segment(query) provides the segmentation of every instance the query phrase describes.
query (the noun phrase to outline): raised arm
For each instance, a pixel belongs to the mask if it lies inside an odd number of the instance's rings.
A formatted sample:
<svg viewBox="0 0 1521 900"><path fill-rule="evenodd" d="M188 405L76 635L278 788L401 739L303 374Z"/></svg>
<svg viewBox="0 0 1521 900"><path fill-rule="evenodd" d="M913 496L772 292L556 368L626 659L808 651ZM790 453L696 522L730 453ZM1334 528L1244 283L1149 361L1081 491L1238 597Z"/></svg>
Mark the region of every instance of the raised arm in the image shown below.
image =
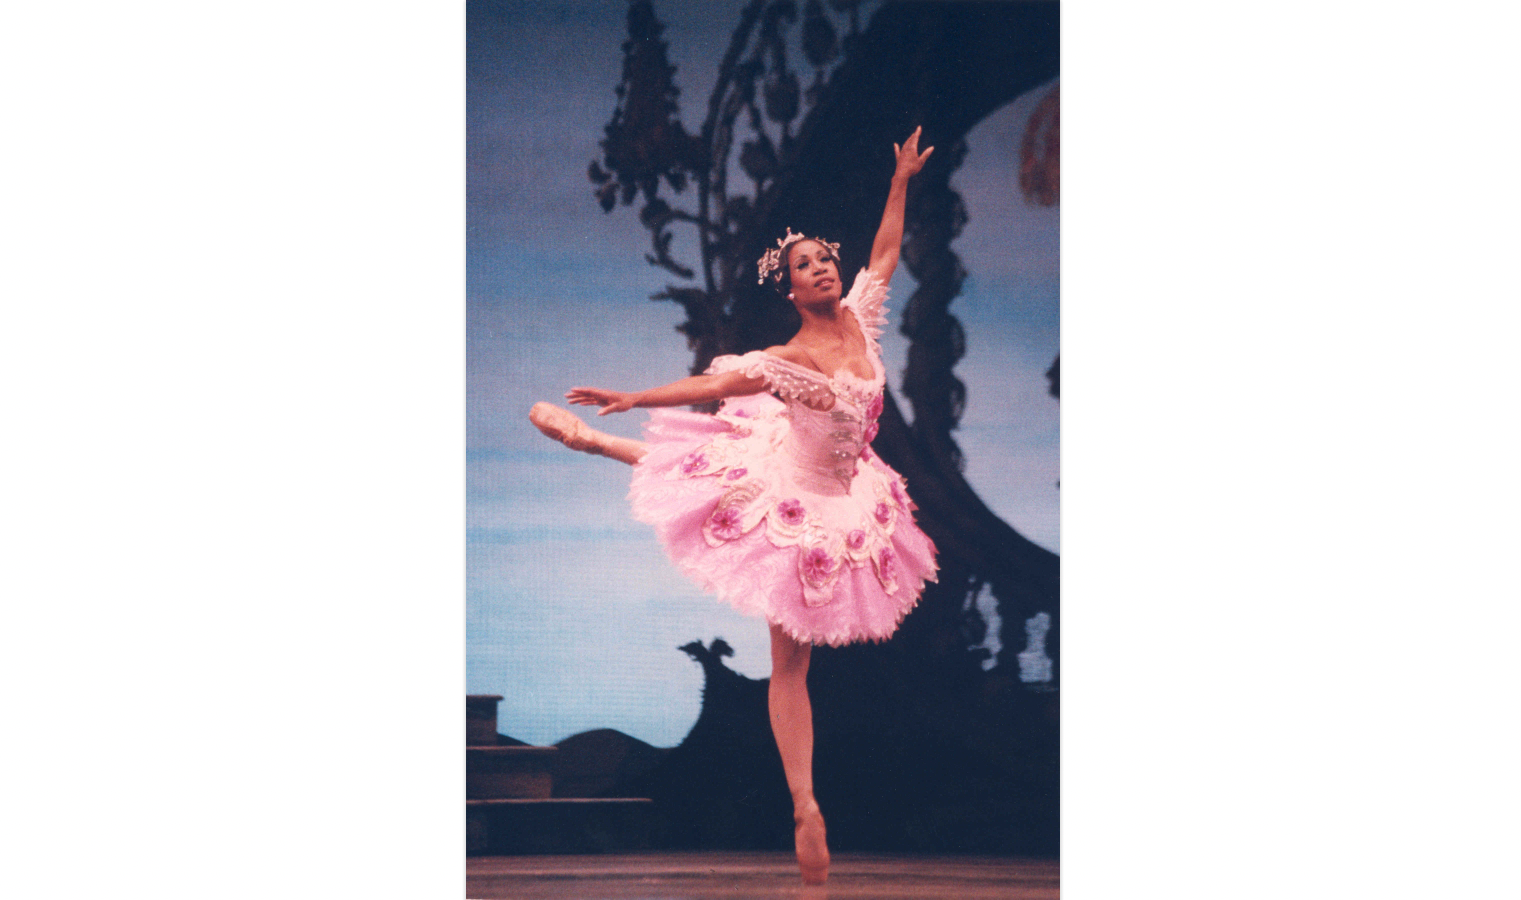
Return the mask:
<svg viewBox="0 0 1521 900"><path fill-rule="evenodd" d="M691 376L664 386L632 393L587 387L572 388L564 397L573 405L601 406L598 416L639 408L683 406L704 403L731 397L759 393L768 389L763 378L749 376L738 370L720 374Z"/></svg>
<svg viewBox="0 0 1521 900"><path fill-rule="evenodd" d="M918 151L918 142L922 128L917 128L902 145L894 144L896 163L882 220L874 241L868 269L885 283L889 282L897 264L902 242L907 185L910 178L920 170L935 148L928 148L921 155Z"/></svg>

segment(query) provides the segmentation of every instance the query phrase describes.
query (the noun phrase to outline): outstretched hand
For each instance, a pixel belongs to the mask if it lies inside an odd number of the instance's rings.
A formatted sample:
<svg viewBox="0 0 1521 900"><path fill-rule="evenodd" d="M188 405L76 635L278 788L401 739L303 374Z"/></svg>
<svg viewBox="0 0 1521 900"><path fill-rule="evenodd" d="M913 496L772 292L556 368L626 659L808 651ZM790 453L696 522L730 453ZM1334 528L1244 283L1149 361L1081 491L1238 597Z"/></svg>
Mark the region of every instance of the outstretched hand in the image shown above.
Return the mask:
<svg viewBox="0 0 1521 900"><path fill-rule="evenodd" d="M575 387L566 393L565 397L568 402L574 405L598 406L603 408L598 412L599 416L611 413L627 411L633 407L635 398L633 394L591 387Z"/></svg>
<svg viewBox="0 0 1521 900"><path fill-rule="evenodd" d="M918 173L933 151L933 147L926 149L921 155L918 151L918 143L922 130L922 126L915 130L901 146L895 142L894 147L896 162L894 179L907 179Z"/></svg>

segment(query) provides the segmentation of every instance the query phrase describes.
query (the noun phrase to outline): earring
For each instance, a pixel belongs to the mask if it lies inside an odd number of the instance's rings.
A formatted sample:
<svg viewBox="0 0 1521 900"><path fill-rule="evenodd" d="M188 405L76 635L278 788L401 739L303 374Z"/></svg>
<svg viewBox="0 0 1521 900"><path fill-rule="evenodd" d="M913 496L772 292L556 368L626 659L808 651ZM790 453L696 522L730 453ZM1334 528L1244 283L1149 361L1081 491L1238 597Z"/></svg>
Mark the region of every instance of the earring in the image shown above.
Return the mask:
<svg viewBox="0 0 1521 900"><path fill-rule="evenodd" d="M790 300L795 300L795 296L793 293L789 293L786 297Z"/></svg>

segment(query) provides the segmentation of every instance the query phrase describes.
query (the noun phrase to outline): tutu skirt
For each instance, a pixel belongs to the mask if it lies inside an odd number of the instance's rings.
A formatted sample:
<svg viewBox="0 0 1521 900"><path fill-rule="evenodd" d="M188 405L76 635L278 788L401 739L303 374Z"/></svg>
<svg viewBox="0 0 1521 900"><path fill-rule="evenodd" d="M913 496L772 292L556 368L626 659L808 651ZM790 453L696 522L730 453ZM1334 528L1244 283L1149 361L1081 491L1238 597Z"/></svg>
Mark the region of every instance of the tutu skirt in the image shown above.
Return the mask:
<svg viewBox="0 0 1521 900"><path fill-rule="evenodd" d="M851 444L849 421L841 428L841 417L762 394L728 401L716 416L675 410L654 410L644 432L649 451L634 468L629 499L636 518L653 526L667 554L688 577L743 613L764 617L800 642L836 645L888 638L917 603L926 581L935 579L934 543L915 525L902 478L868 449L858 426Z"/></svg>

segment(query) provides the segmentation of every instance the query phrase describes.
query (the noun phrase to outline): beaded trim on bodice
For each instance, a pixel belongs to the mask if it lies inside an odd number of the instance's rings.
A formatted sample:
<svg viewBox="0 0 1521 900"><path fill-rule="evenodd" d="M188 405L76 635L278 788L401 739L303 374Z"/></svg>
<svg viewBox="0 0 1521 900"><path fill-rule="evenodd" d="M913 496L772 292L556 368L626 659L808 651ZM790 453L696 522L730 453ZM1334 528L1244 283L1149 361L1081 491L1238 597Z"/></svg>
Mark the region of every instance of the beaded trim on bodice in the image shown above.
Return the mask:
<svg viewBox="0 0 1521 900"><path fill-rule="evenodd" d="M748 373L765 378L769 386L785 399L797 401L817 411L829 411L838 399L864 410L883 389L885 378L879 354L869 347L871 364L875 374L871 379L862 379L843 369L831 377L763 351L754 351L739 358L741 368Z"/></svg>

